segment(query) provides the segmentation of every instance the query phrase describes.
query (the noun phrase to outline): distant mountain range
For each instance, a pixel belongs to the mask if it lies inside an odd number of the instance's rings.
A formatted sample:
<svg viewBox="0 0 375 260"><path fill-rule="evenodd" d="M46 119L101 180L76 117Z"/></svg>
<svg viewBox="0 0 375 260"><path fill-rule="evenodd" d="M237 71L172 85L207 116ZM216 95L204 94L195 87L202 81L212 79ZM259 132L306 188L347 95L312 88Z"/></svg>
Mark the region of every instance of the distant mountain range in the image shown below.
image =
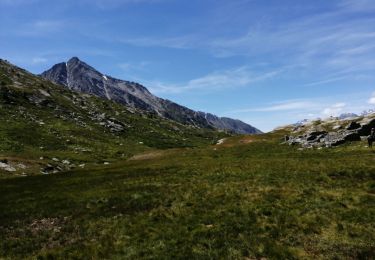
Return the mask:
<svg viewBox="0 0 375 260"><path fill-rule="evenodd" d="M343 113L336 117L333 117L333 116L327 119L333 120L332 119L342 120L353 119L357 118L361 116L367 116L375 113L375 111L372 109L368 110L364 110L360 115L353 113ZM296 126L300 126L313 121L317 121L322 120L324 121L324 119L317 117L319 118L311 119L303 119L291 125Z"/></svg>
<svg viewBox="0 0 375 260"><path fill-rule="evenodd" d="M223 117L219 117L212 114L193 110L170 101L156 96L149 92L147 88L138 83L117 79L105 74L101 73L76 57L73 57L67 62L58 63L48 70L42 73L41 76L53 82L67 87L72 90L93 95L117 102L121 104L153 113L158 116L179 122L188 125L192 125L198 127L218 129L240 134L258 134L262 132L254 127L239 120Z"/></svg>

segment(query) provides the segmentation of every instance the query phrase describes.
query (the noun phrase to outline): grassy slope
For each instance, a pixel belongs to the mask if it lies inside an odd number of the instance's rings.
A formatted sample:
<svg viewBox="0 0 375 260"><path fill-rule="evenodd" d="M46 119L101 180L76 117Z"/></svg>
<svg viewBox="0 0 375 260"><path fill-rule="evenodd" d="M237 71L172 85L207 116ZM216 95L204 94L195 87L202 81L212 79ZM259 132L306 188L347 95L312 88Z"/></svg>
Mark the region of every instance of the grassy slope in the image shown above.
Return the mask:
<svg viewBox="0 0 375 260"><path fill-rule="evenodd" d="M265 257L270 259L301 258L334 258L371 259L375 257L375 177L374 154L364 147L364 143L356 143L335 149L310 150L300 151L296 148L278 144L283 132L253 137L232 137L221 145L197 149L174 149L150 153L106 167L77 170L62 174L0 180L0 257L18 258L29 257L70 257L85 258L89 255L95 258L157 258L214 259L218 258L249 259Z"/></svg>
<svg viewBox="0 0 375 260"><path fill-rule="evenodd" d="M224 135L215 131L188 127L169 120L164 120L157 116L139 111L132 111L115 103L90 96L78 94L44 80L10 64L0 60L0 159L7 159L13 166L21 163L28 167L11 174L0 169L0 178L8 177L23 173L30 175L37 173L48 164L57 164L50 159L67 160L76 165L83 164L101 164L105 161L111 162L128 158L137 153L151 149L162 149L176 147L195 147L214 143ZM112 118L125 124L124 132L114 133L107 127L100 125ZM97 120L103 114L105 119Z"/></svg>

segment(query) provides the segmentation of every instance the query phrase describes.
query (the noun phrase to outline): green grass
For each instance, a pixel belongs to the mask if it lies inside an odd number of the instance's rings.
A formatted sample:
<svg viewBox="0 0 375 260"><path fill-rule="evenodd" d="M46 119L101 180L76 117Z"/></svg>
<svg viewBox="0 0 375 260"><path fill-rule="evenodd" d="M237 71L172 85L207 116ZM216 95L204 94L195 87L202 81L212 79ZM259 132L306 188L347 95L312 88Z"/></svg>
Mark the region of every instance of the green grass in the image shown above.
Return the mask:
<svg viewBox="0 0 375 260"><path fill-rule="evenodd" d="M214 143L219 139L229 135L209 129L200 129L180 124L170 120L163 119L152 114L137 110L132 111L116 103L98 98L73 92L44 80L0 60L0 117L2 121L0 125L0 159L5 159L12 163L22 163L27 165L28 169L19 169L15 172L11 173L0 170L0 178L6 178L25 173L29 175L40 174L40 170L49 164L53 164L52 158L67 160L76 165L85 164L101 164L105 161L112 162L129 158L135 154L149 150L182 147L199 147ZM124 132L112 132L110 128L103 126L108 120L121 122L124 126ZM98 120L99 116L105 119Z"/></svg>
<svg viewBox="0 0 375 260"><path fill-rule="evenodd" d="M316 150L280 145L286 130L257 136L231 136L211 130L189 127L139 111L131 111L115 103L71 92L8 64L0 60L0 158L14 165L21 163L27 167L11 173L0 170L0 259L125 259L375 259L375 154L360 142L345 145L338 148ZM76 167L58 174L41 175L39 170L49 164L59 167L64 159L76 165L85 163L85 168ZM113 133L92 116L92 112L121 122L126 126L123 132ZM224 136L228 138L222 145L212 145ZM21 171L31 176L20 177ZM57 163L52 158L57 158L61 161Z"/></svg>
<svg viewBox="0 0 375 260"><path fill-rule="evenodd" d="M234 137L221 146L212 146L196 149L175 149L162 152L157 158L119 162L108 167L98 167L55 175L8 179L0 181L0 217L1 223L0 256L12 258L36 257L77 258L120 258L205 259L228 258L237 259L266 257L271 259L316 258L373 259L375 247L375 181L374 154L358 143L334 149L299 151L295 148L278 144L281 134L254 136L251 143L241 143L246 137Z"/></svg>

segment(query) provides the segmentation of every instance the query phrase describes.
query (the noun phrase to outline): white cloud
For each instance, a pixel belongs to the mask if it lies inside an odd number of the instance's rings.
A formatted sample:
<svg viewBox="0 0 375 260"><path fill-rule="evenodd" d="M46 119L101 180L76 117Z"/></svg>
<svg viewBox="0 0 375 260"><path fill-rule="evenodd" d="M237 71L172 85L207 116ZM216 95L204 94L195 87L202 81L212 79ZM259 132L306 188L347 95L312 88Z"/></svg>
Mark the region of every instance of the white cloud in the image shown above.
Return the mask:
<svg viewBox="0 0 375 260"><path fill-rule="evenodd" d="M369 104L374 105L375 105L375 92L374 92L368 101Z"/></svg>
<svg viewBox="0 0 375 260"><path fill-rule="evenodd" d="M346 107L346 103L341 102L339 103L333 104L333 105L324 109L321 114L324 116L328 117L331 116L338 116L342 113L344 108Z"/></svg>

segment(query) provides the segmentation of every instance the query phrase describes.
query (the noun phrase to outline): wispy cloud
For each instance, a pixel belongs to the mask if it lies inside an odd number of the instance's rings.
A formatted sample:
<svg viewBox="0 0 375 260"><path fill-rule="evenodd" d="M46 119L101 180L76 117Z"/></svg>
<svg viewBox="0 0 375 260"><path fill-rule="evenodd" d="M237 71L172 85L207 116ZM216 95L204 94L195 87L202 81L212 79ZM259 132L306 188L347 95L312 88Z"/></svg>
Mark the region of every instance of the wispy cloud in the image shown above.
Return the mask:
<svg viewBox="0 0 375 260"><path fill-rule="evenodd" d="M45 63L49 60L43 57L35 57L33 58L32 59L32 63L35 64L40 64Z"/></svg>
<svg viewBox="0 0 375 260"><path fill-rule="evenodd" d="M314 15L304 16L269 26L260 23L255 25L249 24L247 31L236 36L229 34L220 35L212 33L207 34L204 30L196 30L192 33L177 34L161 37L155 37L151 36L123 38L117 40L123 43L145 47L159 47L179 49L191 49L204 50L219 58L226 58L236 56L255 58L261 57L268 62L278 61L279 66L294 65L299 72L303 71L315 76L316 80L312 85L329 83L353 76L353 71L346 71L345 75L335 76L332 75L356 64L360 66L355 71L375 69L375 54L374 50L375 32L372 25L375 24L375 17L356 15L347 20L348 11L358 13L367 12L373 8L375 4L374 0L341 0L334 10L319 13Z"/></svg>
<svg viewBox="0 0 375 260"><path fill-rule="evenodd" d="M196 47L194 42L197 38L196 36L190 35L183 35L185 36L155 37L143 37L125 38L121 38L117 40L119 42L131 45L142 47L161 47L177 49L187 49L194 48Z"/></svg>
<svg viewBox="0 0 375 260"><path fill-rule="evenodd" d="M254 115L259 113L262 114L277 114L282 113L284 116L297 119L310 118L337 116L345 112L356 112L358 113L369 108L364 103L363 95L354 97L352 96L337 96L313 98L303 98L269 103L269 106L258 107L254 107L239 109L228 111L224 114L231 115L250 114ZM375 91L368 101L371 104L375 104ZM341 99L342 101L337 101Z"/></svg>
<svg viewBox="0 0 375 260"><path fill-rule="evenodd" d="M67 22L68 21L62 20L37 20L30 23L25 24L19 28L15 29L15 34L22 36L48 36L48 34L55 33L59 32L66 28Z"/></svg>
<svg viewBox="0 0 375 260"><path fill-rule="evenodd" d="M288 57L288 62L300 63L310 65L315 65L318 63L327 67L331 67L336 64L329 63L330 59L345 58L350 62L359 58L366 58L366 54L372 54L373 43L370 39L374 39L374 29L369 25L375 23L375 19L371 18L352 19L345 21L339 11L331 14L322 14L315 17L304 18L287 23L271 29L261 28L252 29L243 36L236 38L227 38L217 39L211 42L211 46L213 50L221 55L231 56L236 55L257 56L260 54L272 54L281 57L283 56ZM360 45L361 49L356 49ZM358 54L364 55L359 57Z"/></svg>
<svg viewBox="0 0 375 260"><path fill-rule="evenodd" d="M323 110L321 113L324 117L335 116L339 116L343 111L346 106L346 103L342 102L331 105Z"/></svg>
<svg viewBox="0 0 375 260"><path fill-rule="evenodd" d="M0 5L11 7L13 6L13 7L21 5L27 5L34 4L40 1L38 0L0 0Z"/></svg>
<svg viewBox="0 0 375 260"><path fill-rule="evenodd" d="M374 10L375 10L375 2L372 0L342 0L340 4L342 8L348 11L357 12L370 12Z"/></svg>
<svg viewBox="0 0 375 260"><path fill-rule="evenodd" d="M375 92L373 93L372 94L372 95L368 101L369 104L374 105L375 105Z"/></svg>
<svg viewBox="0 0 375 260"><path fill-rule="evenodd" d="M295 100L291 100L293 101L285 101L274 104L271 104L270 106L258 108L254 108L242 109L231 111L231 113L239 113L258 112L267 112L286 111L316 108L317 104L313 102L301 100L302 101Z"/></svg>
<svg viewBox="0 0 375 260"><path fill-rule="evenodd" d="M124 5L135 4L146 4L157 3L167 1L165 0L83 0L88 4L93 4L99 8L102 9L111 9L119 7Z"/></svg>
<svg viewBox="0 0 375 260"><path fill-rule="evenodd" d="M346 76L342 76L340 77L334 77L326 79L321 80L308 83L303 85L304 86L315 86L329 83L334 82L340 81L346 79L344 78L348 78Z"/></svg>
<svg viewBox="0 0 375 260"><path fill-rule="evenodd" d="M261 127L264 131L268 131L274 128L274 127L293 123L303 119L308 119L327 118L331 116L338 116L343 113L359 113L370 108L369 106L364 104L366 97L365 93L361 93L360 95L351 96L341 95L328 97L310 98L305 98L290 100L286 100L278 102L272 102L267 106L246 108L228 111L223 113L224 116L235 117L256 125ZM373 95L375 103L375 92Z"/></svg>
<svg viewBox="0 0 375 260"><path fill-rule="evenodd" d="M137 62L133 63L127 62L120 63L118 66L123 70L126 72L133 71L139 71L146 70L144 69L152 63L149 61L140 61L142 62Z"/></svg>
<svg viewBox="0 0 375 260"><path fill-rule="evenodd" d="M181 93L189 90L197 89L204 91L210 91L229 88L235 88L240 87L249 86L253 83L266 80L275 77L281 73L285 68L278 69L271 71L262 72L256 71L252 71L248 66L240 67L222 71L217 71L195 79L190 80L186 83L182 84L164 84L160 82L149 82L150 90L154 93Z"/></svg>

